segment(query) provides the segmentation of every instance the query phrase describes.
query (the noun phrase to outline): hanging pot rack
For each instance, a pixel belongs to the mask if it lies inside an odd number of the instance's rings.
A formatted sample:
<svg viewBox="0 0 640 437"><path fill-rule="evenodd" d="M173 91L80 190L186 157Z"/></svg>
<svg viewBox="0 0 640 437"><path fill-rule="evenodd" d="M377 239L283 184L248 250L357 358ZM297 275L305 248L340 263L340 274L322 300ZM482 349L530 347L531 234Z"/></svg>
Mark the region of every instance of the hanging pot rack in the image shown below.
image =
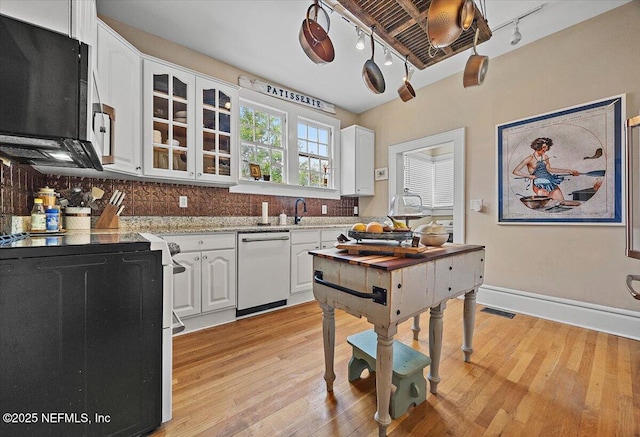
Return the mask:
<svg viewBox="0 0 640 437"><path fill-rule="evenodd" d="M376 39L380 41L383 46L387 46L394 55L404 61L406 56L410 64L420 70L424 69L457 54L473 47L476 30L479 30L477 45L489 40L492 34L486 19L482 0L478 0L479 7L475 7L474 13L473 24L463 31L458 38L449 45L442 47L434 48L429 40L428 31L428 13L432 2L442 2L440 0L322 0L323 4L333 11L339 14L357 28L363 30L376 26Z"/></svg>

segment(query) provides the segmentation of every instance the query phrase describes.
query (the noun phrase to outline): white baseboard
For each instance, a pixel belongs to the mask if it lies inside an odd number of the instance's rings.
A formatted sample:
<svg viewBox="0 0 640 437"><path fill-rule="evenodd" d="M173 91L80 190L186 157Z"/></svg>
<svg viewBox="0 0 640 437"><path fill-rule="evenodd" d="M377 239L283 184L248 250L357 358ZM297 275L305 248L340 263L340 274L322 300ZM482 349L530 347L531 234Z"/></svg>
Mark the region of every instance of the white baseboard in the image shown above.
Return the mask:
<svg viewBox="0 0 640 437"><path fill-rule="evenodd" d="M479 288L476 301L480 304L499 309L532 316L607 333L640 341L640 312L636 312L543 295L511 289L488 285L484 285Z"/></svg>

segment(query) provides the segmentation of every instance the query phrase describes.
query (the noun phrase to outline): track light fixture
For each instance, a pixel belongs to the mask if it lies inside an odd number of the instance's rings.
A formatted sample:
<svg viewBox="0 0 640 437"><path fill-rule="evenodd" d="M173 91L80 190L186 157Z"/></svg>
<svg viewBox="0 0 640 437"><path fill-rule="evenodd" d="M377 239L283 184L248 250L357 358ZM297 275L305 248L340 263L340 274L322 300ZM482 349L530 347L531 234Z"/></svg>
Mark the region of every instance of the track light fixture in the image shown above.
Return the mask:
<svg viewBox="0 0 640 437"><path fill-rule="evenodd" d="M365 35L363 31L359 28L356 28L357 34L357 40L355 46L358 50L364 50L365 46Z"/></svg>
<svg viewBox="0 0 640 437"><path fill-rule="evenodd" d="M510 40L510 44L512 45L516 45L521 41L522 37L521 32L520 34L518 24L519 20L515 20L514 23L513 32Z"/></svg>
<svg viewBox="0 0 640 437"><path fill-rule="evenodd" d="M392 65L393 63L391 52L386 48L388 47L384 47L384 65Z"/></svg>

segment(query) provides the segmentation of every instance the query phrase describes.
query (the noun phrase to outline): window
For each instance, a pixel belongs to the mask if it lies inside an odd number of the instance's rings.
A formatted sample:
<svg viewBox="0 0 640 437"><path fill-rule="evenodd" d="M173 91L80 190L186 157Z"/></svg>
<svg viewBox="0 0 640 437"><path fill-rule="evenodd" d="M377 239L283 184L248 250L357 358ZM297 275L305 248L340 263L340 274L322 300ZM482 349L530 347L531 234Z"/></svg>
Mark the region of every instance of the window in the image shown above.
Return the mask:
<svg viewBox="0 0 640 437"><path fill-rule="evenodd" d="M432 209L453 207L453 190L454 186L453 175L453 154L440 155L435 157L422 153L404 154L404 187L409 189L409 192L420 195L424 209L429 213Z"/></svg>
<svg viewBox="0 0 640 437"><path fill-rule="evenodd" d="M299 185L303 186L322 187L330 187L329 172L331 157L331 136L329 127L324 127L318 124L306 121L300 121L298 124L298 156L299 168L298 175Z"/></svg>
<svg viewBox="0 0 640 437"><path fill-rule="evenodd" d="M279 112L258 107L253 107L241 105L240 112L241 177L247 179L251 178L250 164L259 164L264 181L269 180L275 183L286 183L286 141L283 141L283 128L285 120L285 115Z"/></svg>
<svg viewBox="0 0 640 437"><path fill-rule="evenodd" d="M340 120L323 112L257 92L243 87L240 91L239 120L239 136L240 166L238 183L229 187L231 193L266 194L278 196L301 197L307 196L324 199L339 199L340 174L332 169L339 168ZM257 180L251 176L250 164L256 164L260 166L261 173L270 177L268 181L263 176Z"/></svg>

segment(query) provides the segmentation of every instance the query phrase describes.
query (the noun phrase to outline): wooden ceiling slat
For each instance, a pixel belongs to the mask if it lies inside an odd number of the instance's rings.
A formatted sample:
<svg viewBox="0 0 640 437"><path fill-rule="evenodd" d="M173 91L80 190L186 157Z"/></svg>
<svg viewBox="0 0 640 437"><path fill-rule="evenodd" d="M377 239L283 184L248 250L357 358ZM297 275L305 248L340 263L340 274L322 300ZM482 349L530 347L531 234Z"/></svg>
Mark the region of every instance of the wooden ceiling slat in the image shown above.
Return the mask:
<svg viewBox="0 0 640 437"><path fill-rule="evenodd" d="M437 50L431 49L433 57L429 56L429 49L430 45L427 32L427 24L428 10L432 0L336 0L341 5L369 29L366 33L369 35L371 26L376 26L375 35L400 55L408 55L409 61L417 68L421 70L427 67L472 47L476 27L480 30L478 44L489 40L492 35L487 22L477 6L475 12L475 23L472 28L466 31L451 45Z"/></svg>

